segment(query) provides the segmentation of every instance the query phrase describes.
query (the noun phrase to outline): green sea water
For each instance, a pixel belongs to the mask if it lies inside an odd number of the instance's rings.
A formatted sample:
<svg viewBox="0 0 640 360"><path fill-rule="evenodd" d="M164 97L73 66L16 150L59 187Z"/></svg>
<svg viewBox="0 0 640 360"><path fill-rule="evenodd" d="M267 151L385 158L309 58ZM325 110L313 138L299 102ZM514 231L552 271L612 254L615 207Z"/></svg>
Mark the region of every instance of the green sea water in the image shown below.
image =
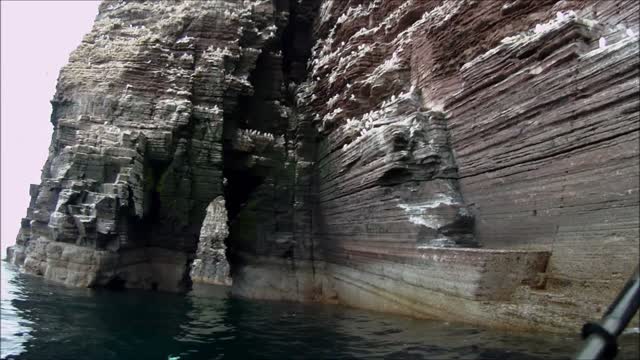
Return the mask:
<svg viewBox="0 0 640 360"><path fill-rule="evenodd" d="M343 307L235 299L228 297L223 288L211 288L208 292L183 295L129 290L120 292L69 288L45 282L40 278L17 273L10 265L2 262L1 359L65 360L96 359L168 360L170 356L181 360L204 359L502 359L524 360L543 359L570 359L581 343L577 337L497 332L465 325L434 321L419 320ZM622 359L638 359L638 335L628 335L623 340Z"/></svg>

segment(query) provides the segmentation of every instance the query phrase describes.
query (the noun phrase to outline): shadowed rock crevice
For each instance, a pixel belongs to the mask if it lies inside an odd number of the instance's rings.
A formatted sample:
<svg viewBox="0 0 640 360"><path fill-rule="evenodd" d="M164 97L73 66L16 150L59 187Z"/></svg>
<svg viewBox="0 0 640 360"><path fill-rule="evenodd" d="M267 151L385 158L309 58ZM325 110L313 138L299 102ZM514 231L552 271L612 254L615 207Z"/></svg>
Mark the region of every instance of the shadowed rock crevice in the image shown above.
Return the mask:
<svg viewBox="0 0 640 360"><path fill-rule="evenodd" d="M126 287L126 280L120 278L120 277L117 276L112 278L104 285L104 288L111 290L117 290L115 291L124 290ZM157 290L157 283L152 283L152 290ZM154 286L155 284L155 289L154 288L153 284Z"/></svg>
<svg viewBox="0 0 640 360"><path fill-rule="evenodd" d="M229 236L226 241L227 251L232 270L244 266L246 256L279 256L290 260L294 257L305 257L308 252L308 240L304 243L298 239L299 235L309 236L308 227L303 235L297 227L305 224L295 217L299 210L295 209L296 197L310 196L304 186L309 187L310 176L302 180L298 169L307 154L300 153L306 139L301 132L295 101L295 88L306 77L306 64L311 52L313 18L319 7L319 1L276 2L275 9L280 12L282 20L276 22L277 39L266 44L256 61L256 65L248 79L252 89L252 93L240 97L233 112L225 113L223 149L226 206L229 214ZM312 204L309 199L307 207Z"/></svg>

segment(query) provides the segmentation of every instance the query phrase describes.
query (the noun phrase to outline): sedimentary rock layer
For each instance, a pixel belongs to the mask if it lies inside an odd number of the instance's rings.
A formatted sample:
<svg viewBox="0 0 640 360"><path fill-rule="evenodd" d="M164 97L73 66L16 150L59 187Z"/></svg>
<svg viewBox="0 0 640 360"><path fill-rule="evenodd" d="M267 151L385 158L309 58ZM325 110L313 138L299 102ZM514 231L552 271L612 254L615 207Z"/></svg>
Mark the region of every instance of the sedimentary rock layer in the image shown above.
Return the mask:
<svg viewBox="0 0 640 360"><path fill-rule="evenodd" d="M175 262L182 258L182 264L172 277L182 280L169 285L168 289L188 288L189 261L195 252L206 208L214 198L223 194L223 119L234 112L241 96L249 96L255 91L248 79L266 45L277 41L277 31L281 31L287 19L269 1L207 2L149 2L107 1L102 4L93 29L71 55L69 63L61 72L52 105L54 132L48 160L43 169L42 183L31 188L32 201L13 252L14 261L51 279L73 283L64 273L73 271L73 262L48 256L52 251L80 246L118 259L132 252L149 254L141 262L155 265L154 255L140 249L157 248L174 253ZM97 257L87 260L94 275L76 285L104 285L116 280L128 286L156 287L173 268L151 272L150 281L141 283L131 281L138 275L121 264L104 267ZM37 245L46 251L33 249Z"/></svg>
<svg viewBox="0 0 640 360"><path fill-rule="evenodd" d="M367 200L365 183L375 176L376 159L381 162L384 146L365 144L378 150L377 158L367 158L367 149L344 156L353 140L377 130L366 114L389 105L412 87L421 95L420 106L428 112L443 113L443 125L453 156L452 171L443 177L454 184L455 196L475 220L474 240L484 247L547 250L553 254L537 288L522 287L505 303L531 305L512 312L514 320L522 314L536 313L532 326L553 328L576 327L605 308L638 260L638 12L638 4L630 1L503 1L372 1L324 1L316 26L317 37L308 80L309 105L323 139L318 154L318 200L315 236L322 238L328 261L354 271L342 255L354 248L366 256L359 261L372 265L351 278L354 285L369 286L368 276L387 278L395 290L382 285L366 301L374 308L388 308L388 301L375 301L400 290L405 279L391 277L376 255L416 246L411 231L398 229L394 206L401 198L388 188ZM415 209L405 214L411 222L424 224ZM415 187L415 178L398 176L401 184ZM399 265L408 275L417 270ZM421 176L419 184L426 187L428 177ZM349 137L354 127L362 133ZM382 116L394 124L401 121ZM439 188L434 194L447 194ZM412 156L405 151L403 160Z"/></svg>

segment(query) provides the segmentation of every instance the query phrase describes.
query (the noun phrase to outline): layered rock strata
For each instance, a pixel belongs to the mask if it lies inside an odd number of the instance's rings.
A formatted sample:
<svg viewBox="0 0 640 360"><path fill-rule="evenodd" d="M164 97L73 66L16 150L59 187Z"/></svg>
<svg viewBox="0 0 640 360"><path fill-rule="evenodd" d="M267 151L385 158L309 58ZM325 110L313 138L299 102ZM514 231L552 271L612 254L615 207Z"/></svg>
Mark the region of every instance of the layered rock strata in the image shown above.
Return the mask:
<svg viewBox="0 0 640 360"><path fill-rule="evenodd" d="M634 2L508 1L504 2L448 1L347 2L325 1L316 28L317 39L307 84L311 111L329 149L319 149L318 225L316 232L328 247L327 253L342 255L344 259L327 259L346 271L349 284L336 277L336 287L350 287L351 293L342 301L377 309L394 307L385 299L395 299L397 312L412 313L405 304L420 303L423 312L439 307L435 295L405 280L417 269L397 264L385 267L380 259L402 246L402 238L412 232L402 229L402 235L386 236L395 229L392 205L399 197L379 194L368 201L332 205L331 198L323 194L323 154L335 157L328 161L333 176L341 176L340 150L348 153L350 140L330 142L348 133L354 119L363 128L372 128L363 115L395 99L413 85L421 94L423 109L446 114L446 131L457 169L451 176L469 214L475 217L474 239L484 247L548 251L552 254L537 286L516 287L507 302L510 323L556 330L578 326L604 309L635 266L638 256L638 5ZM346 177L335 183L327 182L326 192L338 192L343 183L352 188L343 191L353 197L361 189ZM497 309L493 315L480 315L485 323L501 318ZM371 205L359 218L350 219L349 208L355 213ZM402 269L403 276L392 276L393 268ZM357 179L365 183L373 170ZM343 235L333 231L343 227L350 230ZM370 159L357 165L374 167ZM469 306L459 304L470 314Z"/></svg>
<svg viewBox="0 0 640 360"><path fill-rule="evenodd" d="M249 78L264 48L279 41L277 34L286 24L287 17L268 1L208 2L151 2L106 1L102 4L93 29L72 54L69 63L61 72L52 105L54 132L48 160L43 169L41 184L31 188L32 201L11 258L29 271L68 284L84 286L106 285L114 281L124 286L167 289L187 289L189 264L196 250L207 207L215 197L223 195L223 119L234 112L242 96L250 96L254 90ZM66 252L78 249L92 253L80 258L65 257ZM144 280L134 281L140 268L145 268ZM156 252L173 254L156 258ZM84 279L77 279L76 272L84 273ZM114 261L100 261L103 255ZM171 281L164 281L170 272ZM172 259L169 266L165 258Z"/></svg>
<svg viewBox="0 0 640 360"><path fill-rule="evenodd" d="M600 314L637 262L639 203L638 5L632 1L427 1L409 0L239 1L196 2L104 2L94 27L61 73L53 105L54 136L41 184L31 187L32 202L9 258L27 271L75 286L122 286L176 290L189 288L191 282L232 283L232 293L246 297L339 303L423 317L438 317L519 329L572 330Z"/></svg>

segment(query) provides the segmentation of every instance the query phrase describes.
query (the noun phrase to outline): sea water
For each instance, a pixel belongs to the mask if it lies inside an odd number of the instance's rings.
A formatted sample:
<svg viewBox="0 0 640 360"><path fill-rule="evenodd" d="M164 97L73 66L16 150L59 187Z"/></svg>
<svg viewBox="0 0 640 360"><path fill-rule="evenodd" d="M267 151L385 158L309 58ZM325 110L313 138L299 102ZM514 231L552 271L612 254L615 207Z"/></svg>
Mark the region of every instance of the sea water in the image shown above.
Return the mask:
<svg viewBox="0 0 640 360"><path fill-rule="evenodd" d="M421 320L337 306L247 300L230 298L222 288L213 288L205 293L177 294L129 290L115 291L69 288L47 282L40 278L18 273L11 265L2 262L1 359L65 360L88 359L168 360L170 356L181 360L202 359L497 359L505 360L570 359L582 342L577 336L499 332L466 325L439 321ZM623 337L621 359L639 359L638 334Z"/></svg>

